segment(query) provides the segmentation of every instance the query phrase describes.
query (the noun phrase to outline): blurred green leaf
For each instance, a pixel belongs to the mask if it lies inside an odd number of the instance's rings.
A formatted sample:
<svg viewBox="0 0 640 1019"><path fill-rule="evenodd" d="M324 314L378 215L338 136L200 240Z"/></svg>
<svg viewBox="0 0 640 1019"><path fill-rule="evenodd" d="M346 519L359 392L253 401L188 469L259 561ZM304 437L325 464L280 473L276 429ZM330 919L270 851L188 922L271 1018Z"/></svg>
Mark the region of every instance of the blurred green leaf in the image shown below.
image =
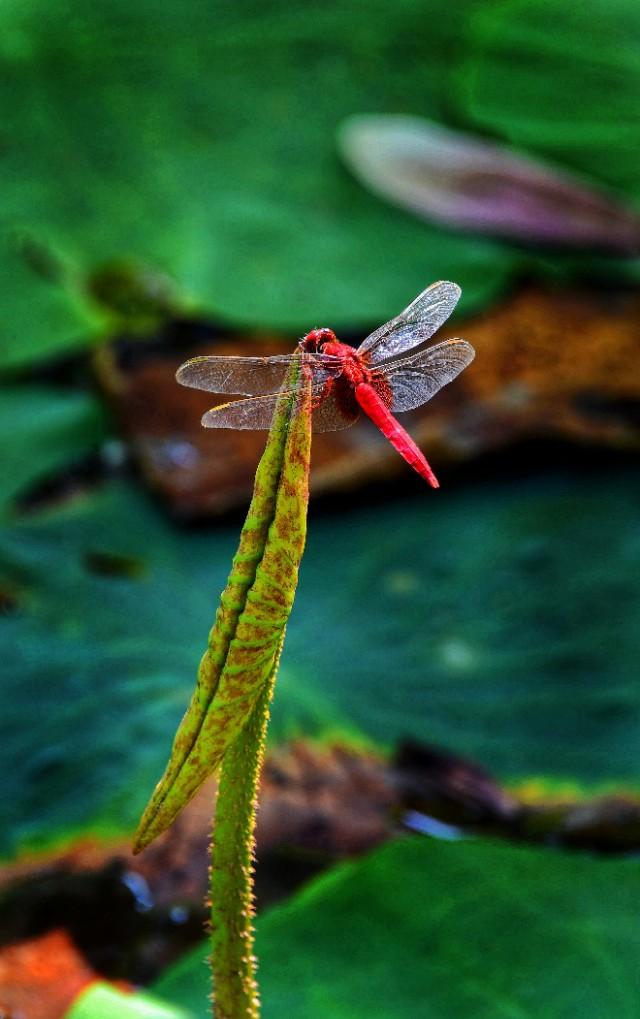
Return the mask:
<svg viewBox="0 0 640 1019"><path fill-rule="evenodd" d="M428 1015L431 1019L495 1019L500 1016L524 1019L584 1017L588 1019L634 1019L640 1007L637 961L640 943L635 904L640 894L640 872L634 860L601 861L544 850L530 850L478 841L454 843L409 839L387 845L363 860L348 864L317 880L288 903L260 917L257 938L264 1018L298 1015L308 1019L389 1019ZM190 1008L196 1017L207 1017L208 978L201 949L182 960L156 983L154 990L165 999Z"/></svg>
<svg viewBox="0 0 640 1019"><path fill-rule="evenodd" d="M37 223L42 213L34 207L28 218L21 210L22 201L17 192L27 191L34 186L35 170L15 167L16 177L25 172L33 180L3 180L5 198L0 216L0 307L2 311L0 322L0 369L18 369L35 361L55 355L65 356L86 348L92 341L92 329L99 328L100 322L78 292L68 285L65 274L50 276L43 273L21 241L16 242L16 234L21 234L25 222ZM36 257L43 262L47 260L47 247L38 243ZM4 95L3 109L7 111L13 106L15 99ZM0 41L0 68L2 58Z"/></svg>
<svg viewBox="0 0 640 1019"><path fill-rule="evenodd" d="M125 992L105 983L93 982L80 994L63 1019L193 1019L192 1015L175 1006L168 1005L153 997L139 993L134 994Z"/></svg>
<svg viewBox="0 0 640 1019"><path fill-rule="evenodd" d="M40 0L27 0L6 10L0 47L5 138L3 208L0 217L1 304L0 365L15 365L86 344L105 320L86 299L108 265L138 264L145 279L163 279L177 306L253 324L297 329L324 322L345 329L388 319L431 279L453 278L463 286L463 312L486 304L523 265L524 254L512 246L428 226L374 198L344 171L335 149L335 131L351 114L414 114L503 138L638 198L636 155L640 139L636 107L640 81L639 10L635 0L599 0L583 6L533 0L511 2L378 0L368 5L366 20L358 0L331 0L308 11L278 0L259 6L190 0L180 5L79 0L69 10ZM585 270L586 262L526 260L538 272ZM618 268L607 262L589 262L592 271L638 273L638 262Z"/></svg>
<svg viewBox="0 0 640 1019"><path fill-rule="evenodd" d="M314 702L301 725L307 732L317 719L341 727L349 724L385 746L407 734L465 753L509 780L537 775L592 784L621 781L637 784L640 776L637 748L640 737L640 687L637 681L637 650L640 627L640 523L635 509L640 493L638 473L611 472L571 477L551 473L512 483L480 484L432 498L420 495L411 503L342 515L329 526L310 521L310 539L302 572L298 606L289 631L274 709L273 738L290 732L289 698L313 694Z"/></svg>
<svg viewBox="0 0 640 1019"><path fill-rule="evenodd" d="M536 152L620 190L622 194L640 200L640 179L637 168L640 133L637 98L640 88L640 51L636 43L640 33L640 7L635 0L592 0L587 4L569 4L562 0L493 0L477 5L466 22L458 61L453 96L463 121L484 132L505 138L523 149Z"/></svg>
<svg viewBox="0 0 640 1019"><path fill-rule="evenodd" d="M426 8L409 1L369 3L365 20L358 0L333 0L309 11L278 0L259 6L190 1L181 5L78 0L72 11L39 0L30 0L6 10L0 47L5 115L4 188L0 235L10 247L4 259L10 274L1 290L3 317L0 364L18 364L89 339L80 293L104 264L135 258L148 272L174 278L179 302L246 322L299 328L325 322L341 327L386 320L434 278L453 278L463 286L466 309L495 295L518 257L492 241L452 236L403 216L373 198L345 173L335 151L335 130L345 115L374 109L441 115L447 100L446 73L469 0L456 6L436 0ZM36 237L39 249L64 253L66 290L28 269L24 250L11 241L16 234Z"/></svg>
<svg viewBox="0 0 640 1019"><path fill-rule="evenodd" d="M233 547L231 536L206 541L177 536L144 498L121 486L115 486L5 531L0 554L0 576L18 596L18 611L2 620L2 685L6 709L0 722L2 769L8 787L1 850L7 852L17 844L42 844L88 828L110 834L132 830L167 756L172 733L187 704L199 655ZM105 559L138 565L116 572L99 566Z"/></svg>
<svg viewBox="0 0 640 1019"><path fill-rule="evenodd" d="M10 509L12 501L34 483L77 462L97 448L106 435L107 427L105 414L97 400L88 394L58 388L35 385L4 387L0 392L0 460L3 464L0 479L0 516Z"/></svg>
<svg viewBox="0 0 640 1019"><path fill-rule="evenodd" d="M540 477L526 483L477 486L384 508L345 511L336 516L313 520L273 708L272 740L298 733L333 736L338 731L387 746L409 734L468 755L508 780L540 776L594 786L621 782L637 786L640 695L636 677L638 619L640 615L640 530L636 511L640 490L637 476L611 472L594 488L592 478ZM47 515L28 519L0 533L0 578L17 597L17 612L0 620L3 715L0 725L0 768L3 775L5 811L1 851L58 840L83 831L130 832L166 759L175 727L188 702L194 671L237 538L236 528L179 533L141 495L116 484ZM106 560L135 565L120 571L96 567Z"/></svg>

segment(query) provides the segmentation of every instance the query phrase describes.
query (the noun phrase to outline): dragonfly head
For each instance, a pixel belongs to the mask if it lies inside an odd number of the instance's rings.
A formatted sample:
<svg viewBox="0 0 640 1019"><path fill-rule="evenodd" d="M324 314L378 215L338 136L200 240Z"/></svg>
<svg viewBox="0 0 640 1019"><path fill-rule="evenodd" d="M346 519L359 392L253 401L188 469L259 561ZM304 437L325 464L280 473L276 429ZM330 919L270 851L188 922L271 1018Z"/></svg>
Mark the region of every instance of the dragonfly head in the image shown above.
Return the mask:
<svg viewBox="0 0 640 1019"><path fill-rule="evenodd" d="M308 353L320 353L326 343L334 343L338 340L335 334L330 328L319 328L311 331L300 340L300 346L302 350Z"/></svg>

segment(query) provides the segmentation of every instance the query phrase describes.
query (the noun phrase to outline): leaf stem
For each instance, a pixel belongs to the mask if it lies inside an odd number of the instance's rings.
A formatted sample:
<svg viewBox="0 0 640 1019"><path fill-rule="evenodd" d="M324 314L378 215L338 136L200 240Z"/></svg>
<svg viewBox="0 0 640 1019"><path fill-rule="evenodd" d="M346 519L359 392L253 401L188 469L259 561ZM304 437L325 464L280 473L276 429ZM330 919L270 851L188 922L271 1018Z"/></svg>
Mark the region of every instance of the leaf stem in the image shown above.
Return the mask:
<svg viewBox="0 0 640 1019"><path fill-rule="evenodd" d="M211 772L221 763L210 873L212 963L215 1019L259 1019L259 1000L253 952L253 861L257 795L272 694L288 619L293 605L306 534L311 438L311 381L299 360L293 361L289 388L281 393L255 481L253 498L241 536L240 544L200 668L193 698L176 736L169 764L145 811L134 839L134 851L140 851L169 825Z"/></svg>

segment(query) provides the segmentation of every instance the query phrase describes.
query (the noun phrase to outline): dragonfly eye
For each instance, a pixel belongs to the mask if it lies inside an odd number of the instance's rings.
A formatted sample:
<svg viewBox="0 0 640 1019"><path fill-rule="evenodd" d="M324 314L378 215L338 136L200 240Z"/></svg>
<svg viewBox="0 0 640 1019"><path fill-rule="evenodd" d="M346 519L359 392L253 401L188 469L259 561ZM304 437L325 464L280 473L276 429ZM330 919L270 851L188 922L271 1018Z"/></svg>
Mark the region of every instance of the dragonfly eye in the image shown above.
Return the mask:
<svg viewBox="0 0 640 1019"><path fill-rule="evenodd" d="M324 344L337 341L336 335L330 328L319 328L311 331L300 341L300 345L306 352L320 352Z"/></svg>

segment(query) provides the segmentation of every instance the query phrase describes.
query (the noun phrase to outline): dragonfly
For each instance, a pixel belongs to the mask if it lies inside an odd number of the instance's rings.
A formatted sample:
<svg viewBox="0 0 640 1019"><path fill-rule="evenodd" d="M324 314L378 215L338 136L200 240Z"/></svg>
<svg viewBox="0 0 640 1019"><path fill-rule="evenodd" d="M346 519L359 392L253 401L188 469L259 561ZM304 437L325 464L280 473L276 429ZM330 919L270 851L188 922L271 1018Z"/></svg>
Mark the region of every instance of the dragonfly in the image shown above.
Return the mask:
<svg viewBox="0 0 640 1019"><path fill-rule="evenodd" d="M177 381L186 386L215 393L248 397L215 406L203 415L202 424L208 428L269 429L278 400L284 393L296 391L288 380L295 362L301 363L304 375L311 387L312 426L315 431L331 431L351 426L363 411L410 466L435 489L439 483L425 456L409 434L395 418L395 414L420 407L457 376L474 359L475 351L465 339L449 339L413 353L409 357L402 356L427 342L448 318L459 300L461 289L453 282L439 281L426 288L397 316L366 337L357 349L340 341L331 328L315 328L301 338L296 353L266 357L227 356L200 356L187 361L176 372Z"/></svg>

